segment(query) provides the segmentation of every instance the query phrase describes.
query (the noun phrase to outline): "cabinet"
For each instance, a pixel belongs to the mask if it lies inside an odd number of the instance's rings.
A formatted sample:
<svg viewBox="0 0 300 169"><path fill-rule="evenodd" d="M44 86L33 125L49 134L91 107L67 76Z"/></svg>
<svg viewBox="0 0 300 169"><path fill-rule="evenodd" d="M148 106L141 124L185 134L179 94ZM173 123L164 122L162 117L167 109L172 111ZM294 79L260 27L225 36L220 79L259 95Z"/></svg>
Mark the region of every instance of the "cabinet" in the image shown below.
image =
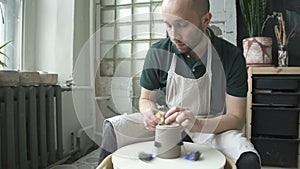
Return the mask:
<svg viewBox="0 0 300 169"><path fill-rule="evenodd" d="M300 137L299 130L300 94L300 67L248 67L248 88L246 118L246 135L248 139L250 139L261 156L263 166L275 166L289 168L300 168L300 148L299 143Z"/></svg>

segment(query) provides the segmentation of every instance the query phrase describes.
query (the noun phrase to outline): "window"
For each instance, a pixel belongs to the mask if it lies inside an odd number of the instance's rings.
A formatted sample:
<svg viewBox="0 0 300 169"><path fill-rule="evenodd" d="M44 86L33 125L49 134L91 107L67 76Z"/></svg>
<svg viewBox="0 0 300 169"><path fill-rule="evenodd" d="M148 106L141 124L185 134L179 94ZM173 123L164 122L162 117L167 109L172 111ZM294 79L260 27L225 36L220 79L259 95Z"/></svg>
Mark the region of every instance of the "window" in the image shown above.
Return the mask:
<svg viewBox="0 0 300 169"><path fill-rule="evenodd" d="M11 69L20 70L21 68L21 54L22 26L22 0L0 0L1 11L0 28L0 45L1 45L9 41L13 41L11 43L1 50L9 57L0 56L2 61L4 61L7 65L8 66L4 69ZM2 66L0 69L3 69Z"/></svg>
<svg viewBox="0 0 300 169"><path fill-rule="evenodd" d="M161 13L161 0L101 0L97 5L97 11L98 15L97 20L98 29L100 29L100 57L103 58L100 64L100 95L98 99L100 103L100 108L114 105L109 108L116 110L118 112L133 112L138 110L138 100L140 92L139 77L147 51L153 43L166 36L164 24L161 17L157 13Z"/></svg>

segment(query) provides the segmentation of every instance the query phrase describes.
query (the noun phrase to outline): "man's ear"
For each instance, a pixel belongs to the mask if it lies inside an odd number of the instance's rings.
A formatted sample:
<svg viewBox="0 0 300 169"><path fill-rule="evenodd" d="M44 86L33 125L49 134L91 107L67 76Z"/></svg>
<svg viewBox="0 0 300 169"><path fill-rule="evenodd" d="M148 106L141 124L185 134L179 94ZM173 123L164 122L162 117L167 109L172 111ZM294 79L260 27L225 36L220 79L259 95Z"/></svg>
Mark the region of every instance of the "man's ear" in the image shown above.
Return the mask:
<svg viewBox="0 0 300 169"><path fill-rule="evenodd" d="M212 17L212 15L209 11L208 13L204 14L201 19L202 24L204 27L208 27Z"/></svg>

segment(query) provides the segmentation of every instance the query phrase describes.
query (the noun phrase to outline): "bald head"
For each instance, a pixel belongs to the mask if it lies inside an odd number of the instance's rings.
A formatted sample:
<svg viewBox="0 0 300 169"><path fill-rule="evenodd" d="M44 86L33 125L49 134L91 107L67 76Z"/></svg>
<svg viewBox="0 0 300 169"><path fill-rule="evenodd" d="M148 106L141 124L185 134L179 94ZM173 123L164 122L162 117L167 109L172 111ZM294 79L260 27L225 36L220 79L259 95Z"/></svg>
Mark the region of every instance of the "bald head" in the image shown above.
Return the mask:
<svg viewBox="0 0 300 169"><path fill-rule="evenodd" d="M209 0L192 0L193 4L192 5L192 9L200 15L198 16L202 16L204 14L208 13L210 9L210 5Z"/></svg>
<svg viewBox="0 0 300 169"><path fill-rule="evenodd" d="M201 16L209 12L210 8L210 5L209 0L163 0L163 5L166 5L170 3L172 4L173 3L184 3L184 5L190 9L191 9L199 15L197 16Z"/></svg>
<svg viewBox="0 0 300 169"><path fill-rule="evenodd" d="M205 34L206 30L209 25L211 19L211 15L209 11L209 0L163 0L162 7L162 11L163 19L166 24L167 31L169 36L171 40L176 46L179 51L183 53L188 53L192 51L204 38L203 34Z"/></svg>

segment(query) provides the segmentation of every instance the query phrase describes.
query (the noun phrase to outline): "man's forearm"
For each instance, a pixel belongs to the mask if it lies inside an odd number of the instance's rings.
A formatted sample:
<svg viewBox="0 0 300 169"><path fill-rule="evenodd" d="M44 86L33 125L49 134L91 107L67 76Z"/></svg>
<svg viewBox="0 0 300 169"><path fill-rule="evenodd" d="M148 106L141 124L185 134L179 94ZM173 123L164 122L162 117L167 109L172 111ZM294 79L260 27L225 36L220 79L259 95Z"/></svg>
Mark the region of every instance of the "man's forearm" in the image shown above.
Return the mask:
<svg viewBox="0 0 300 169"><path fill-rule="evenodd" d="M148 111L151 109L157 109L157 106L155 102L151 100L147 99L142 99L142 97L139 101L139 109L141 113Z"/></svg>
<svg viewBox="0 0 300 169"><path fill-rule="evenodd" d="M245 123L246 98L244 97L237 97L226 94L226 114L213 118L202 119L198 119L196 123L195 124L194 132L213 133L215 134L223 132L230 130L240 130L244 127Z"/></svg>
<svg viewBox="0 0 300 169"><path fill-rule="evenodd" d="M241 119L232 115L226 114L228 115L223 115L213 118L207 118L205 119L201 118L197 119L193 128L191 131L192 132L211 133L216 134L224 132L230 130L241 130L243 127L243 123L241 123Z"/></svg>

